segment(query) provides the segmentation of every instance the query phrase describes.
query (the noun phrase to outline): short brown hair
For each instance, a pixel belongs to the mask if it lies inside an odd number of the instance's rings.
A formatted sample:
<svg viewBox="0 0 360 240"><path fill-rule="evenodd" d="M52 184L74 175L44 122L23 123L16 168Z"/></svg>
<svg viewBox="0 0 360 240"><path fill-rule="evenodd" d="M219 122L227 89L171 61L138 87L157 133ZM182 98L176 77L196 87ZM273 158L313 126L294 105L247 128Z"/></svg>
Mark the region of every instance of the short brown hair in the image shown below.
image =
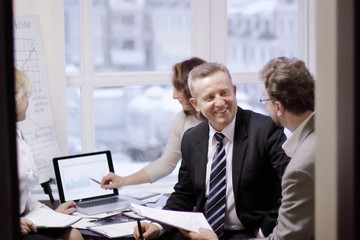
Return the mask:
<svg viewBox="0 0 360 240"><path fill-rule="evenodd" d="M315 84L314 79L303 61L293 58L289 59L285 57L281 57L270 60L259 73L260 80L264 81L264 86L271 100L279 101L284 107L288 111L294 114L300 114L308 110L314 111L314 92Z"/></svg>

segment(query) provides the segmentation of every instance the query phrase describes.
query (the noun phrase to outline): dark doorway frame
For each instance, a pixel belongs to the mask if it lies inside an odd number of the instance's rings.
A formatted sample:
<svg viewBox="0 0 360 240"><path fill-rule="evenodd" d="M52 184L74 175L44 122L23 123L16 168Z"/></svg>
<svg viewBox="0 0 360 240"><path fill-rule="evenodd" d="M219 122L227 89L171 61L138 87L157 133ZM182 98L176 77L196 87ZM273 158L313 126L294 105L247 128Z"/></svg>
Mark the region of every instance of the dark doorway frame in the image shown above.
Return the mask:
<svg viewBox="0 0 360 240"><path fill-rule="evenodd" d="M360 103L359 99L360 85L360 18L359 14L360 10L360 4L358 0L337 0L337 13L338 17L337 24L337 50L338 60L337 90L338 98L337 102L338 122L337 130L338 154L338 165L337 210L337 225L338 229L337 234L337 239L347 239L351 240L360 239L360 195L359 191L360 183L360 171L359 167L360 153Z"/></svg>
<svg viewBox="0 0 360 240"><path fill-rule="evenodd" d="M16 143L15 132L16 128L15 121L14 84L13 38L12 1L0 1L0 130L0 150L1 154L0 181L2 184L0 198L0 224L1 228L0 235L0 239L19 239L19 225L18 194L18 186L16 152Z"/></svg>
<svg viewBox="0 0 360 240"><path fill-rule="evenodd" d="M338 222L338 239L360 239L360 205L355 203L360 203L360 171L359 167L360 151L360 103L359 99L360 85L360 27L360 19L359 15L360 9L360 3L356 0L338 0L338 45L337 50L339 54L338 77L339 78L338 121L339 162L338 166L338 212L337 216ZM12 1L0 1L0 130L0 150L2 154L0 161L0 179L2 186L0 197L0 224L1 228L0 239L19 239L18 188L16 157L15 122L15 106L13 96L14 88L13 84L14 74L13 58Z"/></svg>

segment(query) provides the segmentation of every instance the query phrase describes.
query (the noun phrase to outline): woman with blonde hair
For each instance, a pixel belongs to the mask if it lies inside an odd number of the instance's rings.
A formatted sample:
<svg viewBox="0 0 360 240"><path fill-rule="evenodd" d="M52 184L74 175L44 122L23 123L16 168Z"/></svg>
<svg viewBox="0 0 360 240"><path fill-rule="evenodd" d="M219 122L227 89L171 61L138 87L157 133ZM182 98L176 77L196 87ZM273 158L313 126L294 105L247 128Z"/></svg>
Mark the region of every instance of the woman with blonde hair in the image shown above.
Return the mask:
<svg viewBox="0 0 360 240"><path fill-rule="evenodd" d="M35 239L39 240L56 239L60 239L79 240L83 239L81 233L77 230L73 228L57 228L37 229L32 221L23 216L24 215L39 208L51 209L37 200L32 196L31 191L38 183L39 177L37 167L33 158L32 154L28 145L22 136L21 132L17 128L17 147L18 169L20 204L19 208L20 212L20 228L22 239ZM32 89L32 84L28 77L22 71L15 69L15 93L16 115L16 121L19 122L26 120L26 113L29 103L29 99ZM72 201L61 204L55 211L60 213L71 214L76 210L76 203Z"/></svg>

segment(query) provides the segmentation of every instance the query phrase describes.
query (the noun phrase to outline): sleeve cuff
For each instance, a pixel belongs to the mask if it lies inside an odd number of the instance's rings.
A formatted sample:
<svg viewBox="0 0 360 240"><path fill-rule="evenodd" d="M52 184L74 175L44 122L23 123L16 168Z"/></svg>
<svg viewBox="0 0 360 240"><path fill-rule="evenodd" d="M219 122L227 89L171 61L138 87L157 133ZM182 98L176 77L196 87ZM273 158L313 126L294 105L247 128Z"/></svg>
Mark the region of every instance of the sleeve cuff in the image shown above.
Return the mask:
<svg viewBox="0 0 360 240"><path fill-rule="evenodd" d="M160 224L155 222L150 222L153 224L157 226L158 226L159 230L159 237L163 235L165 232L165 230Z"/></svg>
<svg viewBox="0 0 360 240"><path fill-rule="evenodd" d="M265 238L265 237L262 231L261 232L261 228L259 228L259 234L261 238Z"/></svg>

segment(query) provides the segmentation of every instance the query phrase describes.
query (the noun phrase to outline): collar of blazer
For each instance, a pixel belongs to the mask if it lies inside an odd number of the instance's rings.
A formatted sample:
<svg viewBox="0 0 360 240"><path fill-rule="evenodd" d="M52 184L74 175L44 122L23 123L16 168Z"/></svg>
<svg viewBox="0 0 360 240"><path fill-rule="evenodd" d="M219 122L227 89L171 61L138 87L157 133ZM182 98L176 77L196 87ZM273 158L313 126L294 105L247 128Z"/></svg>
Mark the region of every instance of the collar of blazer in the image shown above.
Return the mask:
<svg viewBox="0 0 360 240"><path fill-rule="evenodd" d="M239 107L238 108L236 118L234 138L233 153L233 162L232 166L233 182L233 188L235 191L235 197L241 176L242 168L245 157L246 150L248 145L247 140L248 136L247 129L248 122L250 119L250 114ZM199 183L200 181L205 187L206 171L207 157L209 137L209 125L208 121L204 121L196 127L196 134L195 134L197 141L193 147L193 151L197 164L195 165L196 177L195 175L196 180L195 181Z"/></svg>

